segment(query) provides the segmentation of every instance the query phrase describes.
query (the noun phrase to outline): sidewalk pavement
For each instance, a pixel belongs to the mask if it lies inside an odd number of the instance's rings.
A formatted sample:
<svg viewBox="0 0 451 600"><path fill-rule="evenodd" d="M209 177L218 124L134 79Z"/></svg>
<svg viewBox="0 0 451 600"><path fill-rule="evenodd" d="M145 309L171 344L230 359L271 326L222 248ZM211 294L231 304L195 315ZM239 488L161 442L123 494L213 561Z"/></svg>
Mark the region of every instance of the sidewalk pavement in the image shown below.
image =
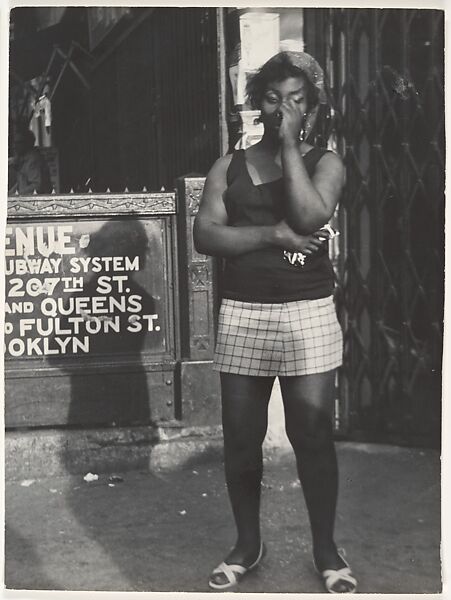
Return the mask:
<svg viewBox="0 0 451 600"><path fill-rule="evenodd" d="M234 528L225 488L221 460L194 463L176 471L159 472L139 471L99 474L99 479L88 483L80 476L69 475L59 478L5 482L5 581L7 589L173 592L208 592L207 576L234 543ZM440 458L437 451L339 442L337 446L340 468L340 492L336 528L336 543L343 547L358 579L360 593L441 593L440 553ZM262 533L268 552L260 566L242 581L237 591L241 593L320 593L324 591L312 567L310 537L307 516L291 453L279 452L266 456L262 508ZM110 479L112 475L120 476L122 481Z"/></svg>

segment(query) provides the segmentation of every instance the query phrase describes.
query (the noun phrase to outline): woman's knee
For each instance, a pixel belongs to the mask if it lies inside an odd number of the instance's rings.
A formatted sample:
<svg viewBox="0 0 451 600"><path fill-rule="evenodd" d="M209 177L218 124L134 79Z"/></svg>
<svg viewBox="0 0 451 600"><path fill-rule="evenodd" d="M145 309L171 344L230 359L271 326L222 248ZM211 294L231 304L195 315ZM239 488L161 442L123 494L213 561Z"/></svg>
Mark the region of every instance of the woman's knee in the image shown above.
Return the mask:
<svg viewBox="0 0 451 600"><path fill-rule="evenodd" d="M262 444L255 440L252 441L248 440L228 440L225 436L224 451L225 461L234 465L249 467L248 466L252 467L260 464L262 455Z"/></svg>
<svg viewBox="0 0 451 600"><path fill-rule="evenodd" d="M333 442L333 428L331 418L326 414L316 414L296 420L292 419L287 419L286 424L286 432L289 440L295 451L306 451L313 450L317 451L329 447Z"/></svg>

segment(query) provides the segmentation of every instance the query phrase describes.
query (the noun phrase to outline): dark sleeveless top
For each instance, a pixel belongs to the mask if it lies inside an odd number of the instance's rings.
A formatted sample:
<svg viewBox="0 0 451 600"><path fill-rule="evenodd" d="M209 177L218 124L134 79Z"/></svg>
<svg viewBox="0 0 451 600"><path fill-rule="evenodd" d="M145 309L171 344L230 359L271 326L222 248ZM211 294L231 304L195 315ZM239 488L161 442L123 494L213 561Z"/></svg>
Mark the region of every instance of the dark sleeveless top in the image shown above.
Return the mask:
<svg viewBox="0 0 451 600"><path fill-rule="evenodd" d="M327 242L324 247L306 259L304 266L295 266L284 258L283 248L270 247L253 251L226 259L222 282L222 297L237 300L250 302L273 303L322 298L331 295L334 287L334 272L328 254ZM282 178L266 183L254 185L248 171L245 158L245 153L243 149L234 152L227 173L227 189L224 195L224 201L230 227L274 225L284 218L285 189ZM304 163L309 176L313 175L317 163L327 150L313 147L304 157Z"/></svg>

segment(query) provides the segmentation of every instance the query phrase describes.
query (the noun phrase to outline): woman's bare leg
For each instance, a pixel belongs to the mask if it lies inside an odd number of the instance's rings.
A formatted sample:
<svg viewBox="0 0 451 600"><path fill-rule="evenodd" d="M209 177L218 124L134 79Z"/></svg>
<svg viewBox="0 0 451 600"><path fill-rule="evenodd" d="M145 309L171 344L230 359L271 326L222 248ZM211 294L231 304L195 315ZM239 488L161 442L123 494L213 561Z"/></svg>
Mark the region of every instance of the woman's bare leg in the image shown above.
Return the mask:
<svg viewBox="0 0 451 600"><path fill-rule="evenodd" d="M249 566L257 557L260 547L260 497L263 468L262 453L262 446L267 430L267 413L274 377L260 377L221 373L222 411L224 442L224 456L226 481L238 535L236 545L226 559L229 564L235 563Z"/></svg>
<svg viewBox="0 0 451 600"><path fill-rule="evenodd" d="M337 552L334 540L334 527L338 488L338 472L336 454L333 439L333 409L335 370L324 373L294 377L281 377L280 380L285 412L287 434L295 453L299 477L301 482L308 511L312 533L313 551L316 564L319 570L343 568L345 564Z"/></svg>

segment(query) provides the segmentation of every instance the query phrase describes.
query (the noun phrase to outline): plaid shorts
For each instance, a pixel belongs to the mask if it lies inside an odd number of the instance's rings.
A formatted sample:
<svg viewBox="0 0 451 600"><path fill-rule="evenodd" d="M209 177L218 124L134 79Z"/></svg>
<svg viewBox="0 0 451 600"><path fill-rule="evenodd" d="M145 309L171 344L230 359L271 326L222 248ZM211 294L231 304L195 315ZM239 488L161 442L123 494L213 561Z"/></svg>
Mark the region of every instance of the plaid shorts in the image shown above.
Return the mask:
<svg viewBox="0 0 451 600"><path fill-rule="evenodd" d="M343 338L341 328L337 319L333 297L280 303L265 303L243 302L223 298L219 314L218 331L213 368L217 371L246 375L265 376L295 376L325 372L342 365Z"/></svg>

